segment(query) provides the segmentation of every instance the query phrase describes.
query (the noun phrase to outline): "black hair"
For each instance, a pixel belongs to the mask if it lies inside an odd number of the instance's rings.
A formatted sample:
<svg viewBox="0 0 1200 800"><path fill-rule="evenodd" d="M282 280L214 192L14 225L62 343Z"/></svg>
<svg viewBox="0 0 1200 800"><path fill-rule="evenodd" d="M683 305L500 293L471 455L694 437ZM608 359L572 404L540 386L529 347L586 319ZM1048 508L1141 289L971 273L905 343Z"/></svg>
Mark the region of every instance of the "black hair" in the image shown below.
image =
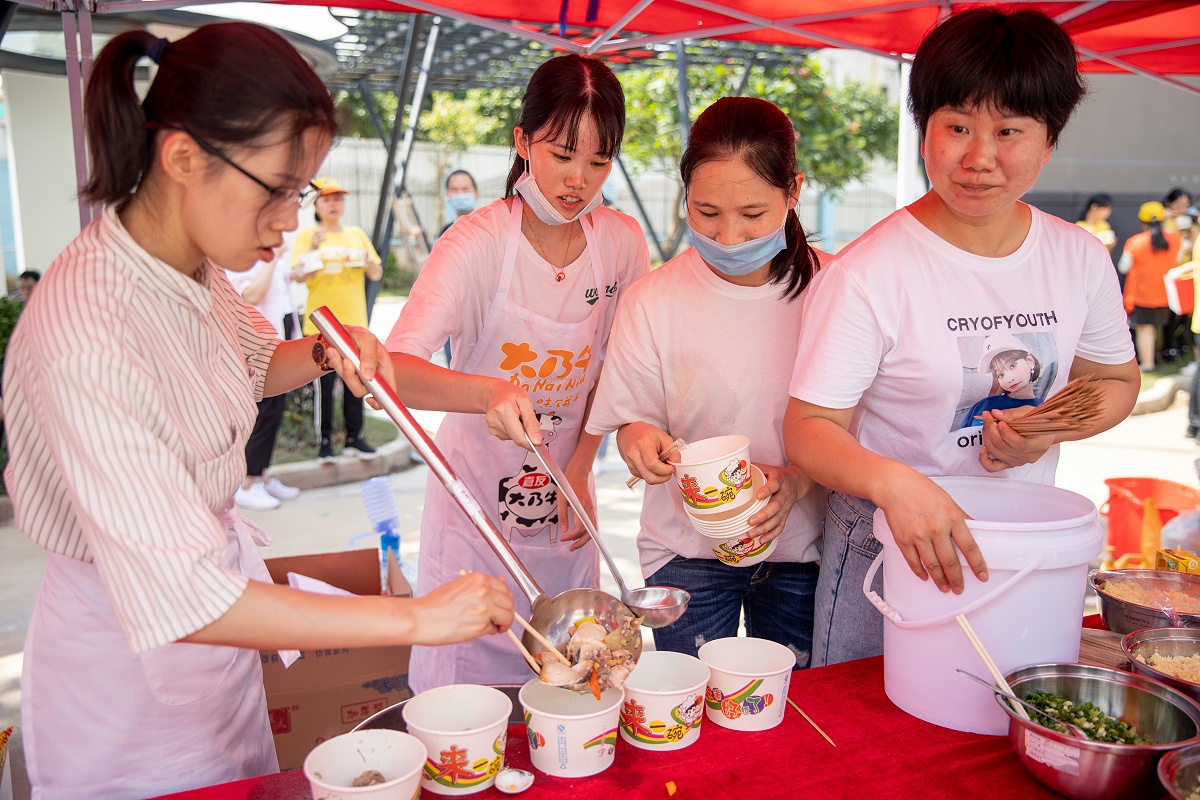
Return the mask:
<svg viewBox="0 0 1200 800"><path fill-rule="evenodd" d="M1162 220L1154 219L1149 223L1147 223L1150 236L1151 246L1152 252L1160 252L1169 249L1169 244L1164 234Z"/></svg>
<svg viewBox="0 0 1200 800"><path fill-rule="evenodd" d="M625 120L625 102L622 87L609 67L594 57L570 54L549 59L534 72L523 97L518 123L530 142L555 139L565 132L564 144L569 151L576 149L579 127L586 114L597 127L600 150L607 158L614 158L619 151L623 136ZM527 161L517 153L506 182L505 198L512 196L515 183L527 169Z"/></svg>
<svg viewBox="0 0 1200 800"><path fill-rule="evenodd" d="M85 115L91 174L82 192L93 201L109 204L133 192L154 163L157 130L181 129L213 146L253 146L275 131L286 130L295 145L306 131L317 129L332 138L338 129L329 92L309 65L282 36L258 24L231 22L201 26L183 38L165 45L145 30L130 30L113 37L96 59L86 88ZM139 100L132 81L138 61L154 52L160 65L143 102ZM292 156L300 158L299 146Z"/></svg>
<svg viewBox="0 0 1200 800"><path fill-rule="evenodd" d="M1181 187L1173 187L1167 194L1162 201L1164 206L1174 203L1180 197L1188 197L1188 204L1190 207L1192 200L1192 196L1187 190Z"/></svg>
<svg viewBox="0 0 1200 800"><path fill-rule="evenodd" d="M1065 31L1047 15L1030 9L1006 11L991 7L976 7L954 15L930 32L918 48L911 71L909 108L923 138L931 115L943 108L989 107L999 112L1036 119L1046 125L1049 145L1054 146L1086 90L1079 73L1074 45Z"/></svg>
<svg viewBox="0 0 1200 800"><path fill-rule="evenodd" d="M1090 211L1093 207L1106 208L1111 208L1113 204L1113 199L1107 194L1103 193L1099 193L1089 197L1082 210L1077 217L1077 221L1084 221Z"/></svg>
<svg viewBox="0 0 1200 800"><path fill-rule="evenodd" d="M786 114L769 101L746 97L726 97L718 100L702 112L692 127L680 165L680 173L686 190L697 167L710 161L736 158L744 163L766 182L782 190L790 197L794 189L797 170L795 129ZM818 257L808 242L797 214L789 210L785 224L786 248L772 259L768 273L770 282L784 285L784 297L790 300L798 297L820 267Z"/></svg>
<svg viewBox="0 0 1200 800"><path fill-rule="evenodd" d="M31 279L36 282L40 281L41 273L33 270L27 270L19 274L19 280Z"/></svg>
<svg viewBox="0 0 1200 800"><path fill-rule="evenodd" d="M466 170L459 169L453 171L446 177L444 187L447 191L451 179L456 176L461 175L465 176L471 181L472 189L478 192L478 187L472 175Z"/></svg>

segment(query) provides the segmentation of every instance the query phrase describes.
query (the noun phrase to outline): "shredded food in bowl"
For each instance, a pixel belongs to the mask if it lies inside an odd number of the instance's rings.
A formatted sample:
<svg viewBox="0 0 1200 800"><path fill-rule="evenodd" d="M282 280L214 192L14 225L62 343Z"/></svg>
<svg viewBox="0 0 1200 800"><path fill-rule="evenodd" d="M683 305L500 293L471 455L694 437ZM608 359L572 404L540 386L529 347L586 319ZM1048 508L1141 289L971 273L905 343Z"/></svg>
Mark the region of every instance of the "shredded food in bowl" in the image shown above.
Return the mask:
<svg viewBox="0 0 1200 800"><path fill-rule="evenodd" d="M1188 614L1200 614L1200 598L1180 590L1166 590L1146 587L1136 580L1111 580L1104 583L1103 591L1114 598L1142 606L1155 609L1173 608L1176 612Z"/></svg>
<svg viewBox="0 0 1200 800"><path fill-rule="evenodd" d="M1190 682L1200 684L1200 654L1185 656L1172 656L1160 654L1156 651L1147 658L1140 653L1135 655L1136 660L1164 674Z"/></svg>

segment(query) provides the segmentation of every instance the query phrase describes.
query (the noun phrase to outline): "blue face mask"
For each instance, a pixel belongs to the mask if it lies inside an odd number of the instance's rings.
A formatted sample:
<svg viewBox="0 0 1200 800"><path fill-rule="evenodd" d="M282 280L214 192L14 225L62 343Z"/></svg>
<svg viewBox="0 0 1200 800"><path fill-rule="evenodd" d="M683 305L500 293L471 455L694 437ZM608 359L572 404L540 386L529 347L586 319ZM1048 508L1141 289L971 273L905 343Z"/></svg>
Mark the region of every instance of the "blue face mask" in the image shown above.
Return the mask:
<svg viewBox="0 0 1200 800"><path fill-rule="evenodd" d="M447 196L447 206L457 214L461 215L471 211L475 206L477 196L473 193L456 193Z"/></svg>
<svg viewBox="0 0 1200 800"><path fill-rule="evenodd" d="M688 219L691 244L706 263L722 273L734 277L744 276L754 272L762 267L787 247L785 227L786 215L784 222L771 234L734 245L724 245L696 231Z"/></svg>

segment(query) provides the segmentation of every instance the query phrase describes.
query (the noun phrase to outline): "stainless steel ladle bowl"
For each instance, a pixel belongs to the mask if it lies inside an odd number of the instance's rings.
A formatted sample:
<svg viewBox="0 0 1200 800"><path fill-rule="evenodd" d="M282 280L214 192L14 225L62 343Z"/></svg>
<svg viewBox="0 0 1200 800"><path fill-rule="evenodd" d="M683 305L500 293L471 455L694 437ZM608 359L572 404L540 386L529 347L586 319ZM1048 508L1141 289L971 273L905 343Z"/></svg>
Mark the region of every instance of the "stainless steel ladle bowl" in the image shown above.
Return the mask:
<svg viewBox="0 0 1200 800"><path fill-rule="evenodd" d="M610 631L626 619L641 616L623 602L602 591L582 588L567 590L552 598L546 596L474 497L470 490L449 465L440 451L385 381L375 378L362 381L466 514L530 601L531 607L530 624L564 653L571 636L568 631L580 618L593 617ZM310 314L310 319L332 347L359 371L360 363L352 338L328 308L322 307ZM532 653L546 649L526 631L521 640ZM642 640L640 630L629 648L635 663L641 655Z"/></svg>

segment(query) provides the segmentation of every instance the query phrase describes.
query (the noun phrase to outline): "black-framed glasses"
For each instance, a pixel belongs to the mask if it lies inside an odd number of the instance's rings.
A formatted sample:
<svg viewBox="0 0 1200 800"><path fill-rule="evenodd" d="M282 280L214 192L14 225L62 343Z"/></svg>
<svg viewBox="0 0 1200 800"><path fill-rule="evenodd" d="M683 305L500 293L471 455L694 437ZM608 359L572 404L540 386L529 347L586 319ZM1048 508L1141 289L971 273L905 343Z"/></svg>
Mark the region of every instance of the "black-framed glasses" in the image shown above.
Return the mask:
<svg viewBox="0 0 1200 800"><path fill-rule="evenodd" d="M320 193L321 189L311 182L304 188L298 189L287 187L273 187L257 177L236 163L216 147L189 132L189 134L202 149L221 160L258 185L269 193L271 204L286 205L294 202L301 210L312 204Z"/></svg>

